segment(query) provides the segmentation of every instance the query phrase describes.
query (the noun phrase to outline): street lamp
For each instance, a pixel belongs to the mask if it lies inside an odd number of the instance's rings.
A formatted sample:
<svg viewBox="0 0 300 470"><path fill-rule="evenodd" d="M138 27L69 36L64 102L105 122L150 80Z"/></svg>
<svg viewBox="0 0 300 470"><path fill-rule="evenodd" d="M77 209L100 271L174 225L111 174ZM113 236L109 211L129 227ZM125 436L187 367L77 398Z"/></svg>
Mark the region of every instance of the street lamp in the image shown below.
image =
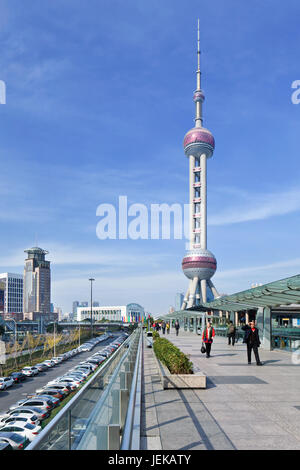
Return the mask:
<svg viewBox="0 0 300 470"><path fill-rule="evenodd" d="M93 309L92 294L92 289L93 281L95 281L95 279L94 278L90 278L89 280L91 283L91 339L93 336L93 314L92 307Z"/></svg>

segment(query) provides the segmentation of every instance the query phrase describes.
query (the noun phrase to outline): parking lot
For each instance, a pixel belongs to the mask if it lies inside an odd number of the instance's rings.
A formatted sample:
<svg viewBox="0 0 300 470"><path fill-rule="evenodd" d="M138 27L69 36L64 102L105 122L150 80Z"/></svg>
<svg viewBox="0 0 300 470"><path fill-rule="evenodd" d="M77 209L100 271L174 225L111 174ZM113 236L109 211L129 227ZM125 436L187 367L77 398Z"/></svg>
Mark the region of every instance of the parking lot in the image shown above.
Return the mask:
<svg viewBox="0 0 300 470"><path fill-rule="evenodd" d="M6 413L10 406L17 402L19 400L25 399L28 395L34 393L38 388L42 387L51 380L55 380L58 376L62 376L72 368L89 357L93 354L103 349L117 337L119 333L115 333L112 337L95 346L91 351L82 352L77 355L70 358L65 361L60 363L44 372L39 372L39 374L33 377L29 377L23 382L14 385L6 390L0 390L0 415Z"/></svg>

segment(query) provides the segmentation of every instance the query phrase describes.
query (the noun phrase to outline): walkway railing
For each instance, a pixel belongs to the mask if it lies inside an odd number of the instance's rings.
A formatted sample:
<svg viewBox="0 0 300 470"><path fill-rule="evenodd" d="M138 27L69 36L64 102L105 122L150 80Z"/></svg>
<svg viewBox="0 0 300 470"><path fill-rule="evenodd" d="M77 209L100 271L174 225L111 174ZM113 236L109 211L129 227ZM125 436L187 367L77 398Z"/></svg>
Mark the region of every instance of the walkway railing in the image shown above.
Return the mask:
<svg viewBox="0 0 300 470"><path fill-rule="evenodd" d="M35 440L25 450L111 450L124 449L139 448L139 428L140 416L139 405L140 401L141 359L142 337L140 326L132 334L106 362L99 370L43 430Z"/></svg>

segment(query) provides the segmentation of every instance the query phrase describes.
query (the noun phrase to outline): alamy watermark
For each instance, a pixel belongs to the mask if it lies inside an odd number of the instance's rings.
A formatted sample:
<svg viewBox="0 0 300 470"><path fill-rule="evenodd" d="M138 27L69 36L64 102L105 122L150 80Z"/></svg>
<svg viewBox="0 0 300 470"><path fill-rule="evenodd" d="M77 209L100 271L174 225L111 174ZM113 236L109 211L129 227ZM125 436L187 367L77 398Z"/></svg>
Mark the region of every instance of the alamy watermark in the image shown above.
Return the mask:
<svg viewBox="0 0 300 470"><path fill-rule="evenodd" d="M6 85L4 81L0 80L0 104L6 104Z"/></svg>
<svg viewBox="0 0 300 470"><path fill-rule="evenodd" d="M296 80L292 82L291 88L296 90L292 93L291 100L293 104L299 104L300 102L300 80Z"/></svg>
<svg viewBox="0 0 300 470"><path fill-rule="evenodd" d="M138 203L128 204L127 196L119 196L117 209L113 204L103 203L98 206L95 214L101 218L97 224L96 231L97 236L100 240L111 239L128 239L136 240L140 239L145 240L149 239L154 240L162 239L167 240L173 239L180 240L184 238L188 240L189 236L189 224L190 204L184 204L174 203L170 205L165 203L161 204L151 204L149 208L144 204Z"/></svg>

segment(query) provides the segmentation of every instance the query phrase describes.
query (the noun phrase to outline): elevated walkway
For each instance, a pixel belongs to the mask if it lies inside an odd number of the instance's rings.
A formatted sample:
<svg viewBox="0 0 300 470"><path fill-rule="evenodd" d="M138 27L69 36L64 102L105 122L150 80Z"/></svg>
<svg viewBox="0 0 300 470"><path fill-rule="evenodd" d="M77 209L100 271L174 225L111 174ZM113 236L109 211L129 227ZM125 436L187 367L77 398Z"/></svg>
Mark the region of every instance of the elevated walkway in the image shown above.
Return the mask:
<svg viewBox="0 0 300 470"><path fill-rule="evenodd" d="M141 449L148 450L294 450L300 450L300 365L293 364L291 353L259 349L260 357L264 363L264 367L257 367L253 357L251 366L247 364L246 346L240 341L233 347L227 345L227 338L216 337L212 346L211 358L207 359L200 351L201 343L200 336L180 329L179 337L172 328L170 334L165 336L189 356L195 366L207 375L207 388L203 390L163 390L161 384L156 360L152 349L144 347L142 393Z"/></svg>

